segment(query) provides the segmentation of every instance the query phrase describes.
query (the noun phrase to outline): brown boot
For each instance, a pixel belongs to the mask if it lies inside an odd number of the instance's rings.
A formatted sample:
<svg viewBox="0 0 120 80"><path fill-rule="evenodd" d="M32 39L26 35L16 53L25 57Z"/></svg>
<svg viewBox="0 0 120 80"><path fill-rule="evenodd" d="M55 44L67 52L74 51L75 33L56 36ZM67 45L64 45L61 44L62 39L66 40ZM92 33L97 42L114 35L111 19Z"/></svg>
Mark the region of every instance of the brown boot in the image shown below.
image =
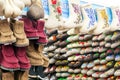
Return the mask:
<svg viewBox="0 0 120 80"><path fill-rule="evenodd" d="M16 46L21 47L30 45L29 44L29 40L28 40L24 31L24 22L23 21L19 21L11 20L11 21L13 32L17 40L16 44L15 42Z"/></svg>
<svg viewBox="0 0 120 80"><path fill-rule="evenodd" d="M7 19L3 20L1 20L0 23L0 36L1 34L0 39L0 43L3 44L8 43L12 43L16 42L16 39L13 35L13 33L9 25L9 21L8 23Z"/></svg>
<svg viewBox="0 0 120 80"><path fill-rule="evenodd" d="M43 66L46 67L50 66L49 65L49 58L46 57L43 53L44 45L41 45L41 43L38 47L38 51L42 58L43 58L44 62Z"/></svg>
<svg viewBox="0 0 120 80"><path fill-rule="evenodd" d="M14 80L28 80L28 76L29 72L28 70L24 71L15 71L14 74Z"/></svg>
<svg viewBox="0 0 120 80"><path fill-rule="evenodd" d="M43 65L44 62L42 57L40 57L42 56L38 54L40 53L36 51L34 45L33 41L32 43L31 41L30 44L27 48L27 55L30 61L31 65L35 66L39 66Z"/></svg>
<svg viewBox="0 0 120 80"><path fill-rule="evenodd" d="M14 80L14 74L11 72L3 72L2 75L2 80Z"/></svg>

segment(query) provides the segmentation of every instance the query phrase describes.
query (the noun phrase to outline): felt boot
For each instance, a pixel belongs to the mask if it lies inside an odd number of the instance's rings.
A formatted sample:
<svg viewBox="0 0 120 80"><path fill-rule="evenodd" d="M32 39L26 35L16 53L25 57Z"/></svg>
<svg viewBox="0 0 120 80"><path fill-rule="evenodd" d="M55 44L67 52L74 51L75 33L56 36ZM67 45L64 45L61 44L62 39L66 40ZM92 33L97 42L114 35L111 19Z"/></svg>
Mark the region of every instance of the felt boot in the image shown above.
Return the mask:
<svg viewBox="0 0 120 80"><path fill-rule="evenodd" d="M2 53L3 59L1 63L1 68L7 70L16 70L20 68L20 65L19 65L17 57L16 57L14 52L13 47L12 45L2 45Z"/></svg>
<svg viewBox="0 0 120 80"><path fill-rule="evenodd" d="M30 67L30 61L28 59L26 52L26 47L15 47L15 51L17 59L19 60L20 68L23 69L29 69Z"/></svg>
<svg viewBox="0 0 120 80"><path fill-rule="evenodd" d="M94 34L97 35L103 33L105 28L108 27L108 17L105 9L97 9L96 12L97 10L97 14L98 20L97 27L94 31Z"/></svg>
<svg viewBox="0 0 120 80"><path fill-rule="evenodd" d="M24 28L27 38L32 39L38 39L39 37L38 33L36 32L38 31L35 24L33 24L33 21L28 18L21 18L23 19L19 19L24 22Z"/></svg>
<svg viewBox="0 0 120 80"><path fill-rule="evenodd" d="M49 29L54 29L52 28L57 29L59 26L60 28L61 20L61 15L60 17L61 14L61 8L58 7L60 7L60 5L58 6L59 0L54 1L52 0L48 0L49 5L48 3L49 8L49 10L50 16L49 14L47 21L46 19L45 27ZM59 8L59 9L60 13L58 13L58 9L56 8ZM46 1L46 3L47 3L47 2ZM56 16L57 16L57 17L56 18Z"/></svg>
<svg viewBox="0 0 120 80"><path fill-rule="evenodd" d="M45 22L42 20L38 20L37 23L37 28L39 36L39 38L37 42L39 43L43 43L44 44L48 42L47 39L47 37L44 31L44 26Z"/></svg>
<svg viewBox="0 0 120 80"><path fill-rule="evenodd" d="M44 61L43 65L44 67L48 67L49 65L49 58L46 57L43 53L43 51L44 45L39 45L38 47L38 51Z"/></svg>
<svg viewBox="0 0 120 80"><path fill-rule="evenodd" d="M105 33L108 34L117 30L119 30L120 26L119 18L120 20L119 15L119 11L120 11L119 7L111 7L112 17L112 21L110 25L108 26L110 27L105 28Z"/></svg>
<svg viewBox="0 0 120 80"><path fill-rule="evenodd" d="M35 50L35 47L33 42L30 42L30 44L27 48L27 55L30 61L31 65L35 66L39 66L44 64L44 61L40 54Z"/></svg>
<svg viewBox="0 0 120 80"><path fill-rule="evenodd" d="M26 35L24 31L24 22L22 21L17 21L13 20L11 21L13 32L15 37L19 39L23 39L26 38Z"/></svg>
<svg viewBox="0 0 120 80"><path fill-rule="evenodd" d="M68 0L68 6L69 4L68 8L69 7L68 11L69 9L69 17L66 19L64 24L62 25L66 28L71 28L80 27L82 20L81 14L82 16L80 6L79 4L80 0L77 0L73 2L72 0ZM77 8L77 11L74 10ZM64 2L64 4L65 4L65 3Z"/></svg>
<svg viewBox="0 0 120 80"><path fill-rule="evenodd" d="M1 63L3 59L2 54L2 46L0 46L0 65L1 67Z"/></svg>
<svg viewBox="0 0 120 80"><path fill-rule="evenodd" d="M24 22L22 21L15 21L11 23L13 24L12 27L14 35L15 36L17 40L15 44L15 45L19 47L24 46L28 46L29 44L29 42L24 31Z"/></svg>
<svg viewBox="0 0 120 80"><path fill-rule="evenodd" d="M29 41L26 37L25 39L17 39L17 43L16 41L15 46L20 47L25 47L29 45Z"/></svg>
<svg viewBox="0 0 120 80"><path fill-rule="evenodd" d="M1 34L0 39L0 43L3 44L8 43L12 43L16 42L16 39L13 35L13 33L11 29L10 28L8 21L5 19L6 20L1 20L0 23L0 36Z"/></svg>
<svg viewBox="0 0 120 80"><path fill-rule="evenodd" d="M28 70L24 71L15 71L14 74L14 80L28 80L28 76L29 72Z"/></svg>
<svg viewBox="0 0 120 80"><path fill-rule="evenodd" d="M110 26L110 31L112 32L118 30L120 30L120 24L119 19L120 19L119 15L119 11L120 11L119 7L111 7L112 15L113 17L112 22Z"/></svg>
<svg viewBox="0 0 120 80"><path fill-rule="evenodd" d="M82 12L84 20L83 19L82 25L84 25L80 28L80 32L84 34L89 33L93 33L94 29L97 27L96 24L96 18L95 14L96 16L95 10L90 6L92 5L85 5L83 6L82 7ZM92 14L92 15L91 16L91 14ZM92 17L92 18L91 19L91 17Z"/></svg>
<svg viewBox="0 0 120 80"><path fill-rule="evenodd" d="M14 74L11 72L2 72L2 80L14 80Z"/></svg>

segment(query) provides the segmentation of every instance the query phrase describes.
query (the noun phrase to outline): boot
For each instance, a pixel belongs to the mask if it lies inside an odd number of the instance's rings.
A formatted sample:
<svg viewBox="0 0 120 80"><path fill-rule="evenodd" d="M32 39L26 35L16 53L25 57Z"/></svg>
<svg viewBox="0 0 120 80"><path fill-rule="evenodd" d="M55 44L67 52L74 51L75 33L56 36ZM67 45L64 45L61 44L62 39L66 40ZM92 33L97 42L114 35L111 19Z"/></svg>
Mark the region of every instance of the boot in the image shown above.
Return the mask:
<svg viewBox="0 0 120 80"><path fill-rule="evenodd" d="M47 37L44 31L44 26L45 22L42 20L38 20L37 23L38 23L37 28L39 36L39 38L37 42L39 43L43 43L44 44L48 42L47 39Z"/></svg>
<svg viewBox="0 0 120 80"><path fill-rule="evenodd" d="M66 27L64 28L68 28L68 29L77 27L81 27L80 24L81 26L82 19L81 15L83 14L81 14L80 3L79 5L80 0L75 0L74 2L71 0L68 1L67 3L67 0L65 5L69 7L66 9L65 7L65 11L69 10L68 11L69 15L67 20L65 20L65 23L61 24ZM64 3L65 2L61 1L62 4L64 4ZM78 11L75 11L76 7ZM62 5L60 6L63 7ZM94 15L93 13L92 15ZM65 18L64 16L63 18ZM63 11L64 11L64 10L63 9ZM67 16L67 15L66 14L66 16Z"/></svg>
<svg viewBox="0 0 120 80"><path fill-rule="evenodd" d="M30 61L28 59L26 52L26 47L15 47L15 51L17 59L19 60L20 68L24 70L25 69L29 69L30 67Z"/></svg>
<svg viewBox="0 0 120 80"><path fill-rule="evenodd" d="M29 45L29 41L26 37L25 39L17 39L17 42L15 44L16 47L25 47Z"/></svg>
<svg viewBox="0 0 120 80"><path fill-rule="evenodd" d="M14 74L14 80L28 80L28 75L29 71L27 70L25 71L15 71Z"/></svg>
<svg viewBox="0 0 120 80"><path fill-rule="evenodd" d="M16 38L21 39L27 38L26 37L26 35L24 31L24 22L22 21L17 21L13 20L11 21L13 32Z"/></svg>
<svg viewBox="0 0 120 80"><path fill-rule="evenodd" d="M84 34L88 33L92 33L93 35L94 30L95 30L97 25L96 24L97 20L96 22L96 16L94 15L96 15L95 11L92 7L92 6L87 4L87 5L82 6L81 10L83 15L84 20L83 20L81 24L83 26L80 28L80 32ZM91 18L92 16L92 20ZM72 2L72 1L71 0L71 2ZM91 16L91 14L92 14L92 15Z"/></svg>
<svg viewBox="0 0 120 80"><path fill-rule="evenodd" d="M24 31L24 22L22 21L12 21L12 25L13 23L12 27L14 34L17 39L17 42L14 44L19 47L24 46L28 46L29 45L29 41L26 37L26 35Z"/></svg>
<svg viewBox="0 0 120 80"><path fill-rule="evenodd" d="M5 20L1 20L0 23L0 35L1 33L0 39L0 43L3 44L8 43L12 43L16 42L16 38L13 36L13 32L11 30L8 22L6 18Z"/></svg>
<svg viewBox="0 0 120 80"><path fill-rule="evenodd" d="M119 31L120 27L120 24L119 19L120 19L119 15L119 11L120 11L119 7L111 7L112 17L113 15L112 21L110 27L110 31L113 32L117 30Z"/></svg>
<svg viewBox="0 0 120 80"><path fill-rule="evenodd" d="M43 65L44 67L48 67L49 65L49 58L46 57L43 53L43 51L44 45L39 45L38 47L38 51L44 61Z"/></svg>
<svg viewBox="0 0 120 80"><path fill-rule="evenodd" d="M25 32L27 36L27 38L32 39L38 39L39 37L38 33L36 32L38 31L34 26L33 28L33 24L32 21L28 18L23 18L19 20L24 21L24 26Z"/></svg>
<svg viewBox="0 0 120 80"><path fill-rule="evenodd" d="M62 16L59 16L59 15L56 8L57 8L57 4L59 3L58 0L56 1L50 0L46 1L50 4L47 4L49 8L49 10L50 16L49 14L47 21L46 19L45 27L48 29L57 29L60 25L61 27L61 22L62 22L60 18ZM53 6L54 6L54 7L53 8ZM67 11L68 11L68 10L67 9ZM57 17L56 18L56 16L57 16Z"/></svg>
<svg viewBox="0 0 120 80"><path fill-rule="evenodd" d="M2 80L14 80L14 76L12 72L2 72Z"/></svg>
<svg viewBox="0 0 120 80"><path fill-rule="evenodd" d="M20 67L19 63L18 65L18 60L15 55L13 48L13 46L11 45L2 45L2 55L3 59L1 63L1 68L7 70L18 70Z"/></svg>
<svg viewBox="0 0 120 80"><path fill-rule="evenodd" d="M0 45L0 65L1 67L1 63L3 59L2 55L2 51L1 50L2 50L2 46Z"/></svg>
<svg viewBox="0 0 120 80"><path fill-rule="evenodd" d="M97 35L102 33L106 30L104 29L108 27L108 17L105 9L98 9L96 10L98 19L97 26L98 27L94 30L94 34Z"/></svg>
<svg viewBox="0 0 120 80"><path fill-rule="evenodd" d="M43 65L44 62L42 56L41 58L41 54L40 56L39 53L35 50L34 43L32 42L30 42L30 44L27 48L27 55L29 59L32 66L38 66Z"/></svg>

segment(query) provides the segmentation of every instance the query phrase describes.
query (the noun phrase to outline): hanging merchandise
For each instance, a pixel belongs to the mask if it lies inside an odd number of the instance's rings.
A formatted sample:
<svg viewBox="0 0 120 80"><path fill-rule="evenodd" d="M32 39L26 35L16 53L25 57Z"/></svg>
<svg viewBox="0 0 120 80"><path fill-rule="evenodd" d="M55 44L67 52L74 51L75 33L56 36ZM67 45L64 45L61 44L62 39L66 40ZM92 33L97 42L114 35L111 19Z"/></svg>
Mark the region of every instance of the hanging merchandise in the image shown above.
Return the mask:
<svg viewBox="0 0 120 80"><path fill-rule="evenodd" d="M24 25L23 21L19 21L11 20L11 22L13 33L16 38L16 41L15 46L20 47L28 46L29 44L29 40L28 40L24 31Z"/></svg>
<svg viewBox="0 0 120 80"><path fill-rule="evenodd" d="M32 4L32 0L21 0L25 5L26 6L30 6Z"/></svg>
<svg viewBox="0 0 120 80"><path fill-rule="evenodd" d="M21 15L22 12L19 7L17 7L13 2L12 0L8 0L8 5L9 5L9 8L7 6L5 6L5 16L8 18L8 17L13 17L14 18L18 16ZM9 8L11 8L11 10L9 10ZM8 9L8 13L6 9ZM7 0L6 0L6 3L7 3ZM10 14L8 14L9 12ZM10 12L11 12L11 13ZM8 14L8 15L7 15Z"/></svg>
<svg viewBox="0 0 120 80"><path fill-rule="evenodd" d="M16 17L21 15L22 13L22 9L26 6L30 6L31 4L31 0L27 0L27 2L23 0L22 1L20 0L1 0L0 5L1 3L0 7L1 6L0 14L1 16L5 16L7 18L11 18L9 17L13 18L17 18Z"/></svg>
<svg viewBox="0 0 120 80"><path fill-rule="evenodd" d="M24 2L23 2L20 0L13 0L13 2L16 6L22 10L25 6Z"/></svg>
<svg viewBox="0 0 120 80"><path fill-rule="evenodd" d="M47 37L44 31L44 27L45 21L43 20L38 20L37 23L37 28L39 36L39 39L37 41L38 44L45 44L49 41L47 41Z"/></svg>
<svg viewBox="0 0 120 80"><path fill-rule="evenodd" d="M50 59L50 63L49 67L45 69L44 73L46 73L52 80L52 76L56 76L56 80L98 80L96 79L106 80L110 79L111 80L115 80L119 79L119 57L120 59L119 50L120 43L119 38L119 11L119 7L105 7L97 5L90 5L86 4L80 6L80 10L78 10L78 6L74 4L76 4L81 5L75 1L72 7L72 1L68 0L68 2L63 0L61 0L61 4L62 16L61 20L63 20L62 26L61 29L69 28L70 29L66 31L61 34L59 33L60 29L60 27L57 31L55 30L49 33L48 34L48 43L45 48L44 50ZM81 20L82 20L78 26L76 25L72 25L74 21L76 16L74 15L77 15L71 12L80 11L80 16ZM70 18L71 14L75 16L72 19ZM64 25L71 20L68 26ZM73 7L74 6L75 6L75 10L74 11ZM69 26L70 24L71 23L72 26ZM63 37L64 35L64 39L62 39ZM50 31L49 29L48 32Z"/></svg>
<svg viewBox="0 0 120 80"><path fill-rule="evenodd" d="M1 20L0 23L1 23L0 26L1 26L0 29L1 27L0 31L1 29L0 34L1 34L0 39L0 43L3 44L8 43L12 43L16 42L16 38L15 38L11 29L9 25L9 23L7 19L3 20Z"/></svg>
<svg viewBox="0 0 120 80"><path fill-rule="evenodd" d="M94 31L95 36L96 35L97 35L101 34L104 30L106 26L107 28L109 26L108 21L108 17L106 13L106 10L104 9L97 9L97 18L98 22L97 23L97 27Z"/></svg>
<svg viewBox="0 0 120 80"><path fill-rule="evenodd" d="M80 28L80 32L84 34L85 34L92 30L96 28L97 27L96 23L97 25L96 17L96 13L94 9L93 9L91 5L84 5L82 8L82 14L83 16L82 27ZM91 14L92 14L92 15L91 16Z"/></svg>
<svg viewBox="0 0 120 80"><path fill-rule="evenodd" d="M1 6L0 12L0 16L3 16L5 14L3 13L4 7L4 3L6 3L2 0L0 0L0 8Z"/></svg>
<svg viewBox="0 0 120 80"><path fill-rule="evenodd" d="M49 15L47 21L46 19L45 27L49 29L57 28L60 27L61 22L60 15L61 17L61 12L60 1L58 0L48 0L49 8Z"/></svg>
<svg viewBox="0 0 120 80"><path fill-rule="evenodd" d="M112 15L113 17L112 22L110 26L111 30L110 28L110 31L115 31L120 29L119 27L120 25L120 16L119 18L120 12L119 7L111 7Z"/></svg>
<svg viewBox="0 0 120 80"><path fill-rule="evenodd" d="M81 27L81 23L82 19L80 6L79 2L80 4L80 0L76 0L73 2L72 0L68 0L68 3L67 0L66 1L64 0L61 1L62 3L62 10L63 8L62 12L63 10L62 15L64 20L66 17L66 21L65 19L63 24L64 28L68 28L68 29L76 27ZM62 2L62 1L63 1L64 2Z"/></svg>

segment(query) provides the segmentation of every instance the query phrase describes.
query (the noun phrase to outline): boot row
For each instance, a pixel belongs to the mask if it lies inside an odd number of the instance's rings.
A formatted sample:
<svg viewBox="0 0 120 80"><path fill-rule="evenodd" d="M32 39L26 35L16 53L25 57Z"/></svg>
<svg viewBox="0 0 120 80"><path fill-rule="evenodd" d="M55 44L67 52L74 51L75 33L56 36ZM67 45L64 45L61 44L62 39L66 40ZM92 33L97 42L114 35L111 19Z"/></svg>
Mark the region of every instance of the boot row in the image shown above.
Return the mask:
<svg viewBox="0 0 120 80"><path fill-rule="evenodd" d="M0 44L14 43L15 46L19 47L28 46L29 44L29 40L28 40L24 31L24 22L22 21L16 21L12 22L14 21L9 21L6 19L4 20L0 20Z"/></svg>
<svg viewBox="0 0 120 80"><path fill-rule="evenodd" d="M45 44L47 43L47 37L44 31L44 26L45 22L42 20L37 20L39 21L32 20L28 18L22 18L18 21L10 19L12 20L3 19L5 20L0 20L0 44L14 43L15 46L20 47L28 46L29 44L29 40L27 39L37 40L36 43L40 43Z"/></svg>
<svg viewBox="0 0 120 80"><path fill-rule="evenodd" d="M31 40L37 40L36 43L40 43L45 44L47 43L47 38L46 34L44 30L44 26L45 22L44 20L33 20L27 17L22 18L20 20L24 22L24 28L27 38Z"/></svg>
<svg viewBox="0 0 120 80"><path fill-rule="evenodd" d="M29 59L32 66L39 66L48 67L49 63L49 59L43 54L43 51L44 45L40 44L38 45L36 44L32 41L30 41L30 44L27 48L27 52L26 50L27 54L27 55Z"/></svg>
<svg viewBox="0 0 120 80"><path fill-rule="evenodd" d="M16 47L12 45L1 45L0 48L0 63L1 69L10 71L19 70L25 70L30 68L30 62L28 58L27 59L26 51L26 47Z"/></svg>

